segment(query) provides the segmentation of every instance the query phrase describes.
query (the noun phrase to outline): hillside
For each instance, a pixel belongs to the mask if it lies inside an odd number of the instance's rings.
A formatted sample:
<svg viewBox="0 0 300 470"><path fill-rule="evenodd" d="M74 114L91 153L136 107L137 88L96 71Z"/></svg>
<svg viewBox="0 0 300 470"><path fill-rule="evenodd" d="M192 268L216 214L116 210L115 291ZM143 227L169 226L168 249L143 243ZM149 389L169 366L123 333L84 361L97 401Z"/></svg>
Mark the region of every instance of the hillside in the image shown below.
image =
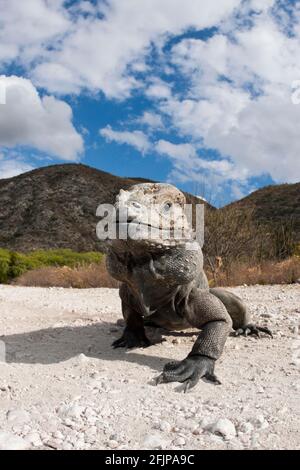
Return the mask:
<svg viewBox="0 0 300 470"><path fill-rule="evenodd" d="M132 185L146 180L139 178L121 178L81 164L63 164L45 167L8 179L0 179L0 197L1 201L0 214L0 247L13 250L26 251L39 248L71 248L78 251L101 250L101 243L96 237L95 230L98 220L95 215L97 206L102 203L112 203L116 195L121 188L125 189ZM197 202L196 198L187 194L188 202Z"/></svg>
<svg viewBox="0 0 300 470"><path fill-rule="evenodd" d="M39 248L71 248L77 251L99 250L103 248L100 241L96 239L95 228L98 221L95 215L97 206L102 203L112 203L116 195L121 188L125 189L134 184L148 181L142 178L123 178L80 164L62 164L40 168L13 178L0 180L0 196L1 200L0 215L0 247L13 250L26 251ZM292 218L294 222L295 236L300 240L300 183L288 185L287 184L263 188L238 201L217 211L221 214L230 208L237 208L246 214L247 209L253 209L255 220L274 226L276 222L285 223ZM186 193L187 202L195 204L200 202L198 198ZM208 228L214 233L213 226Z"/></svg>
<svg viewBox="0 0 300 470"><path fill-rule="evenodd" d="M300 182L293 184L285 184L265 187L254 192L248 196L225 207L228 208L235 208L244 211L248 209L253 210L253 215L257 221L269 225L273 225L278 223L287 224L290 222L293 224L294 232L297 240L300 241Z"/></svg>

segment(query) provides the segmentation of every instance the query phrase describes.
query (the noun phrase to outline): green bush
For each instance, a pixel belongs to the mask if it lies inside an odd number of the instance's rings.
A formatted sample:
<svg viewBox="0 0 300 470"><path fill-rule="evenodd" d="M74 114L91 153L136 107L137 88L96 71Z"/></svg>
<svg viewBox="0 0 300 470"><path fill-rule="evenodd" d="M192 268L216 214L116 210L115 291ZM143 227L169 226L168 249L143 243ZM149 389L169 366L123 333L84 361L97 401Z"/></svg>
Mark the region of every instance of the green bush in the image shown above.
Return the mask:
<svg viewBox="0 0 300 470"><path fill-rule="evenodd" d="M298 243L295 248L294 252L294 256L300 257L300 243Z"/></svg>
<svg viewBox="0 0 300 470"><path fill-rule="evenodd" d="M0 250L0 283L4 283L8 281L9 276L10 264L10 254L7 250L1 249Z"/></svg>
<svg viewBox="0 0 300 470"><path fill-rule="evenodd" d="M81 253L75 252L69 249L38 250L24 254L24 253L11 252L0 248L0 282L3 283L7 282L11 279L18 277L28 271L39 268L50 266L67 266L72 268L87 265L94 263L100 263L103 257L102 253L94 252L89 252Z"/></svg>

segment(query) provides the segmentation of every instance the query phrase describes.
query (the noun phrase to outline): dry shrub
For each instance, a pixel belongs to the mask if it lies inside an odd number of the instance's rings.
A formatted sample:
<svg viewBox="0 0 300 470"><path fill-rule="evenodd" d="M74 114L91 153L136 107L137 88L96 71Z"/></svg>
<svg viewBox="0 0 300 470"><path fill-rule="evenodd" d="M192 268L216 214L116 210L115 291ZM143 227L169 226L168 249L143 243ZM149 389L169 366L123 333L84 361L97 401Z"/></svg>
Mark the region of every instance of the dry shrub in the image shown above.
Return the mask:
<svg viewBox="0 0 300 470"><path fill-rule="evenodd" d="M266 261L254 266L249 266L249 264L237 262L230 264L232 265L225 270L219 271L216 277L215 273L208 272L211 286L235 286L245 284L249 285L262 284L289 284L296 283L300 278L300 257L293 257L291 258L280 262L272 261Z"/></svg>
<svg viewBox="0 0 300 470"><path fill-rule="evenodd" d="M229 266L225 267L220 264L220 270L212 272L209 268L206 270L210 282L210 286L233 286L245 284L249 285L262 284L289 284L297 282L300 278L300 258L296 256L280 262L272 261L265 261L255 265L249 265L249 263L236 261ZM92 288L104 287L111 288L119 288L119 283L110 276L107 272L104 261L99 264L94 264L74 268L66 267L49 267L41 268L26 272L14 281L14 285L39 287Z"/></svg>
<svg viewBox="0 0 300 470"><path fill-rule="evenodd" d="M207 211L206 215L204 251L206 263L206 269L211 271L215 283L217 282L219 269L219 261L221 258L223 266L223 272L229 272L231 266L237 267L246 266L250 267L259 265L261 267L265 266L267 271L268 261L273 260L279 262L289 258L297 254L295 239L295 222L292 218L283 223L275 222L270 226L257 221L254 210L250 209L241 211L237 208L228 206L220 211Z"/></svg>
<svg viewBox="0 0 300 470"><path fill-rule="evenodd" d="M99 264L93 264L72 268L64 266L65 267L46 267L33 270L26 272L14 281L14 285L24 286L41 287L88 288L96 288L100 287L115 288L119 287L119 283L110 276L107 272L104 261Z"/></svg>

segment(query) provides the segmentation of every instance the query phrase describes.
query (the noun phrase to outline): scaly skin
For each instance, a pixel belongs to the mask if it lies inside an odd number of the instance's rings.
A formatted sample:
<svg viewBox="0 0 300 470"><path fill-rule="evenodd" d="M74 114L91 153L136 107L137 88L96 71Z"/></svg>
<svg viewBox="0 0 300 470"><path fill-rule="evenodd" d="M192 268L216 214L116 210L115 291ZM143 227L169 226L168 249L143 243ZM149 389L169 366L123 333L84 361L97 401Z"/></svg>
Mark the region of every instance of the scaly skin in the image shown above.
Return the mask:
<svg viewBox="0 0 300 470"><path fill-rule="evenodd" d="M113 347L148 347L150 343L145 333L144 324L148 322L172 330L181 330L188 327L196 327L201 331L191 351L183 361L167 364L156 383L179 381L184 383L184 391L194 386L201 377L215 383L219 383L214 373L215 362L221 355L227 338L233 326L238 333L259 334L260 328L249 324L250 316L246 307L238 297L222 289L210 289L203 268L203 257L200 245L195 242L194 235L183 213L185 197L178 189L170 185L146 183L134 186L127 191L121 191L116 201L117 220L128 226L133 223L141 224L142 230L139 238L123 240L110 240L107 258L107 268L110 274L121 282L120 293L123 314L126 324L122 337L113 343ZM166 214L171 206L173 211L171 219L180 223L185 230L181 238L165 237L164 229L169 221ZM150 226L158 229L158 238L148 239L143 232ZM157 211L150 212L151 204L156 204ZM126 221L122 213L126 210ZM189 249L192 241L194 250Z"/></svg>

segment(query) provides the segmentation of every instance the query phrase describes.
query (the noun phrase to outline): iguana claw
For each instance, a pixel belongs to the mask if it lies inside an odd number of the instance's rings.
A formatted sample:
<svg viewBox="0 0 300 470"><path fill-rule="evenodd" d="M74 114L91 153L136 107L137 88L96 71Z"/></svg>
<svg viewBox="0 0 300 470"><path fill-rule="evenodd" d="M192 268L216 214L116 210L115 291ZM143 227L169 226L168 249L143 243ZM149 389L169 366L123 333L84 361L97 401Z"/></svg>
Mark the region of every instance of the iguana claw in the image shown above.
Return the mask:
<svg viewBox="0 0 300 470"><path fill-rule="evenodd" d="M135 332L128 330L125 329L123 333L122 337L116 340L112 343L112 347L116 349L117 348L129 348L127 349L136 348L145 348L150 346L151 344L150 340L148 339L144 333L142 334L136 334Z"/></svg>
<svg viewBox="0 0 300 470"><path fill-rule="evenodd" d="M182 361L175 361L166 364L163 371L155 380L156 385L163 383L176 382L184 383L183 391L185 393L196 385L200 378L206 379L211 382L217 384L221 383L217 378L214 373L215 360L212 359L205 356L190 356Z"/></svg>
<svg viewBox="0 0 300 470"><path fill-rule="evenodd" d="M270 329L266 327L261 327L253 324L249 324L245 326L234 331L233 336L238 336L245 335L243 336L254 335L260 338L260 332L262 332L272 337L273 339L273 335Z"/></svg>

